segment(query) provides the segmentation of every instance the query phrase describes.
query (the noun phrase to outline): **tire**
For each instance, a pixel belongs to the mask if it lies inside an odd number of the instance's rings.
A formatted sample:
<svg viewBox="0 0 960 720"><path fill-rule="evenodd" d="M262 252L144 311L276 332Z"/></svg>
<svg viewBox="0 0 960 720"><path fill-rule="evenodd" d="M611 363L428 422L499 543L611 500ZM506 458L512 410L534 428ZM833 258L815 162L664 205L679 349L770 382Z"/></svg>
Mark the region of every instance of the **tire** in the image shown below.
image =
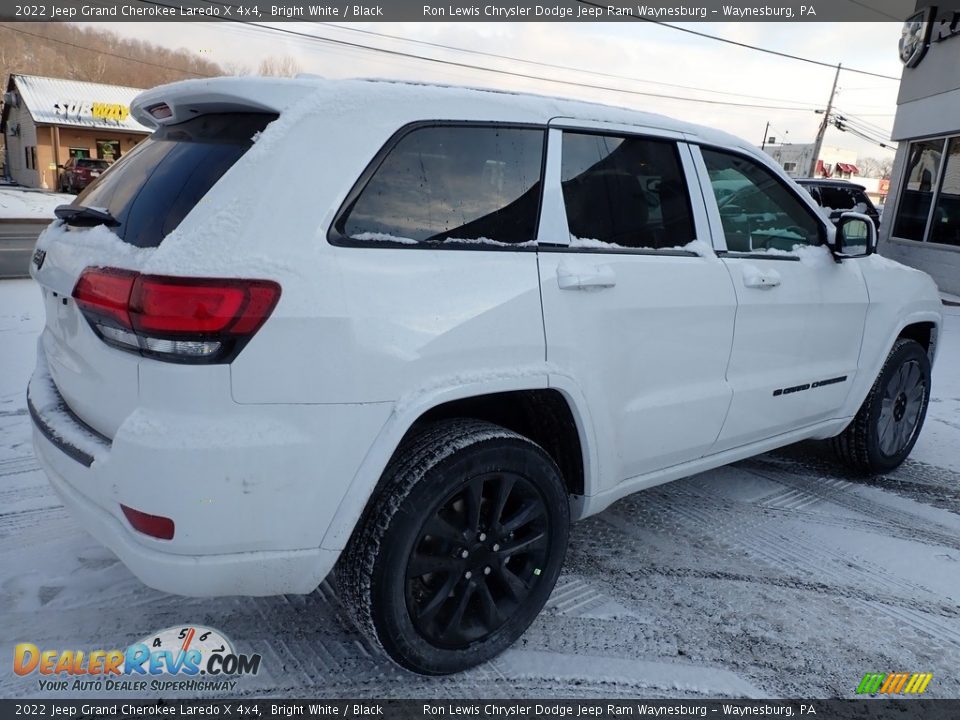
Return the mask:
<svg viewBox="0 0 960 720"><path fill-rule="evenodd" d="M850 425L831 441L834 451L841 460L857 472L872 474L888 472L899 466L910 453L922 428L929 400L930 384L930 363L925 349L915 341L901 338L896 341L870 392Z"/></svg>
<svg viewBox="0 0 960 720"><path fill-rule="evenodd" d="M461 671L494 658L518 639L536 618L554 588L565 555L569 526L569 500L558 468L544 450L523 436L488 422L459 419L424 426L398 449L338 563L336 574L341 600L357 626L398 665L423 675L442 675Z"/></svg>

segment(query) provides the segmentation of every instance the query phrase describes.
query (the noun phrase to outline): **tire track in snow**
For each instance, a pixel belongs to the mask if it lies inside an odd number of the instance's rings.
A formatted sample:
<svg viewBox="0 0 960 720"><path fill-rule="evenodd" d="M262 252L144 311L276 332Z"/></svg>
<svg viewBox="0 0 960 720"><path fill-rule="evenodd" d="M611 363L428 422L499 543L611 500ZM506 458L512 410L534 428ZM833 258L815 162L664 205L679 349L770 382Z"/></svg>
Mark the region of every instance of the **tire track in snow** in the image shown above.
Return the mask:
<svg viewBox="0 0 960 720"><path fill-rule="evenodd" d="M945 640L960 650L960 633L954 620L958 614L952 613L949 617L931 616L923 601L912 597L896 599L896 604L887 604L870 586L890 584L912 594L921 593L931 600L938 597L938 603L949 611L950 605L945 603L932 591L918 584L899 577L872 562L867 570L863 558L847 555L814 540L775 532L766 527L768 522L761 516L745 517L739 514L734 516L712 503L696 507L685 498L679 502L666 497L657 505L661 510L691 521L683 525L688 528L708 528L711 537L765 562L775 569L789 568L799 578L821 576L824 586L838 588L849 587L851 577L863 584L855 592L843 595L851 602L907 625L936 640ZM600 516L627 534L635 536L634 525L615 508L610 517ZM627 497L626 503L641 501ZM829 558L831 562L821 563L823 557ZM902 608L903 604L913 605L908 609Z"/></svg>
<svg viewBox="0 0 960 720"><path fill-rule="evenodd" d="M960 538L950 529L933 522L928 518L878 502L851 491L853 484L848 484L839 490L834 484L821 483L820 478L803 480L773 464L762 460L749 460L740 462L737 467L761 478L802 491L819 498L881 521L885 524L904 534L906 538L960 551ZM931 524L943 528L943 532L931 528Z"/></svg>
<svg viewBox="0 0 960 720"><path fill-rule="evenodd" d="M40 466L35 457L31 455L27 455L0 460L0 477L5 477L18 474L31 472L41 470Z"/></svg>

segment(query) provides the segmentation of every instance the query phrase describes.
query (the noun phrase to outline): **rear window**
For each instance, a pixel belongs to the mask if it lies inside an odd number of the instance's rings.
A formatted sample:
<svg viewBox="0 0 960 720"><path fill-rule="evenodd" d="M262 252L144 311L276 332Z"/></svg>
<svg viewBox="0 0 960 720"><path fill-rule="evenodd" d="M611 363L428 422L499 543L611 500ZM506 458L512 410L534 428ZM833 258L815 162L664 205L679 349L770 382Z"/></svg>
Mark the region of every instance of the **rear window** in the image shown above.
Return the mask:
<svg viewBox="0 0 960 720"><path fill-rule="evenodd" d="M252 137L278 116L264 113L228 113L204 115L186 122L160 128L121 159L76 198L74 205L106 209L120 224L112 230L125 242L138 247L158 247L221 177L253 145Z"/></svg>
<svg viewBox="0 0 960 720"><path fill-rule="evenodd" d="M105 170L111 165L107 160L88 159L77 159L77 167L99 170Z"/></svg>
<svg viewBox="0 0 960 720"><path fill-rule="evenodd" d="M869 201L863 192L859 188L825 185L820 186L806 186L810 193L823 207L838 210L853 210L859 205L863 206L859 211L864 212L869 209Z"/></svg>
<svg viewBox="0 0 960 720"><path fill-rule="evenodd" d="M400 138L388 152L360 192L347 206L334 225L340 237L364 243L388 242L406 244L455 242L517 244L535 240L540 190L540 178L544 144L544 130L537 129L484 126L434 126L415 129Z"/></svg>

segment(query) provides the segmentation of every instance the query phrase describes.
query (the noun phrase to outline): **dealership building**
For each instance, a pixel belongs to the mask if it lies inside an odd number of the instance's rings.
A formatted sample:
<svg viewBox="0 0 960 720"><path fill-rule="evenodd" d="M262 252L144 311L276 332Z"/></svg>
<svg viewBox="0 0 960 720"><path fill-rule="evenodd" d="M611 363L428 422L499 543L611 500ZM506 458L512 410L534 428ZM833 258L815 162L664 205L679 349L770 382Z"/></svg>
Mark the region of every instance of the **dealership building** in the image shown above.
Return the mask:
<svg viewBox="0 0 960 720"><path fill-rule="evenodd" d="M13 74L9 76L5 89L0 117L0 131L4 138L3 172L11 179L24 186L57 190L60 167L72 157L81 157L114 160L119 158L150 133L151 129L140 124L129 114L129 105L141 89L26 75Z"/></svg>
<svg viewBox="0 0 960 720"><path fill-rule="evenodd" d="M944 292L960 296L960 11L938 11L918 4L916 14L907 20L900 46L900 55L904 65L892 138L899 143L881 231L880 251L887 256L930 273Z"/></svg>

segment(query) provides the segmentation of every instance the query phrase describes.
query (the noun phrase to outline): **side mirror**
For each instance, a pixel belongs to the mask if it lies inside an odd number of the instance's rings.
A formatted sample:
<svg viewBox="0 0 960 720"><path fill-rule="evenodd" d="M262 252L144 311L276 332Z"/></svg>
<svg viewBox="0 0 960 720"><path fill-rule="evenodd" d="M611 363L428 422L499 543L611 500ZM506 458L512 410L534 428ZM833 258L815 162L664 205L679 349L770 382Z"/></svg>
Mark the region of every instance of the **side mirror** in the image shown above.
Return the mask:
<svg viewBox="0 0 960 720"><path fill-rule="evenodd" d="M866 257L876 252L877 240L876 228L871 218L865 214L853 212L844 212L837 222L835 240L832 250L836 259L842 259Z"/></svg>

